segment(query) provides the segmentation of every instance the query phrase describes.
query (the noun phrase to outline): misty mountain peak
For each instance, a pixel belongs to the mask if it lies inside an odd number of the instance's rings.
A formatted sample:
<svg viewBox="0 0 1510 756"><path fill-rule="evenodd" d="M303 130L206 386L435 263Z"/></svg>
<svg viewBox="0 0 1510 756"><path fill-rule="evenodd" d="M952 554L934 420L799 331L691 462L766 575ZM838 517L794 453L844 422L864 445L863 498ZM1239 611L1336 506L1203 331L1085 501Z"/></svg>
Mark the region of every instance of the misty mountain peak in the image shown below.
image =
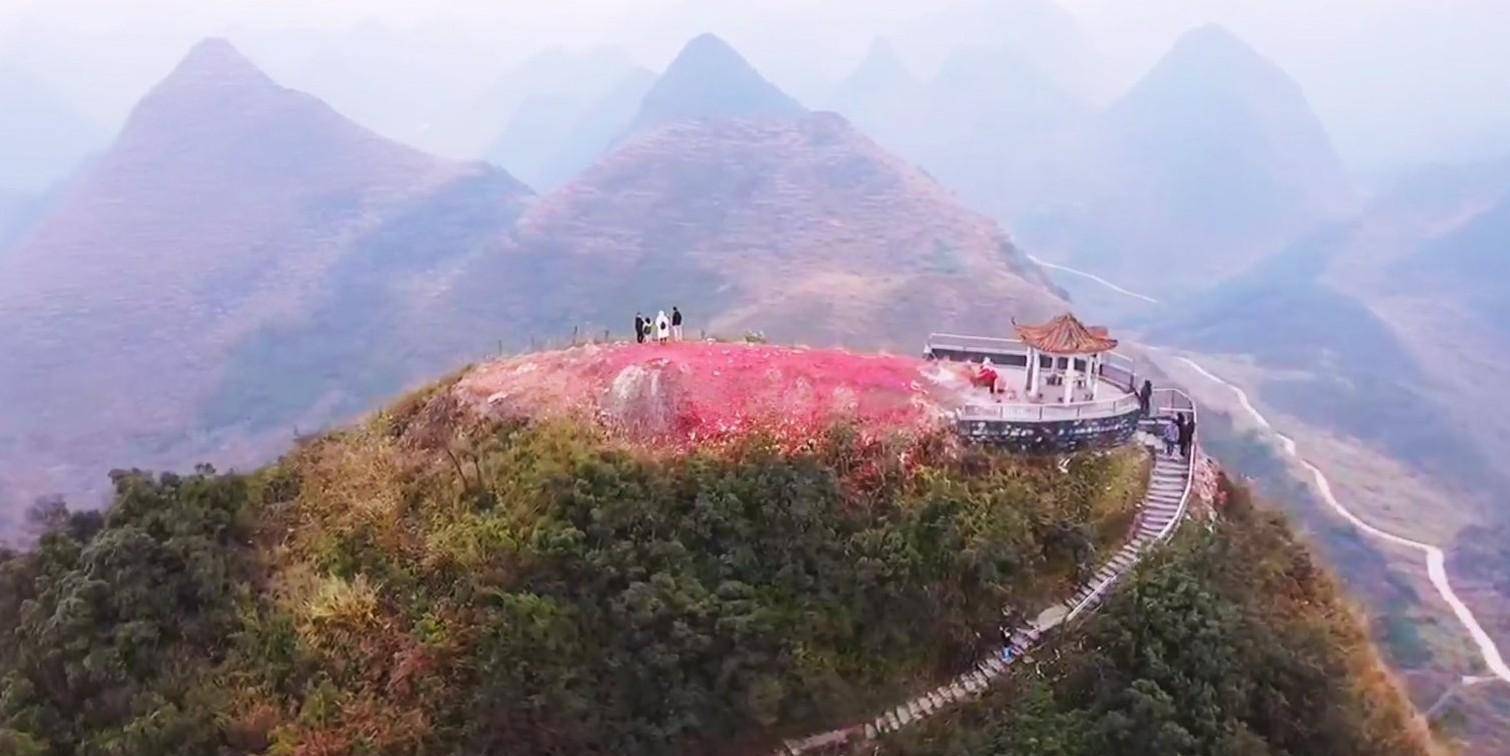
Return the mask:
<svg viewBox="0 0 1510 756"><path fill-rule="evenodd" d="M851 75L850 79L856 81L894 84L912 81L913 77L890 41L883 37L875 37L860 64Z"/></svg>
<svg viewBox="0 0 1510 756"><path fill-rule="evenodd" d="M684 64L693 61L709 61L722 60L733 63L746 63L741 55L728 43L720 37L710 32L705 32L694 37L687 43L679 53L676 60Z"/></svg>
<svg viewBox="0 0 1510 756"><path fill-rule="evenodd" d="M1287 94L1299 92L1299 87L1283 69L1226 28L1216 24L1207 24L1187 31L1178 38L1172 47L1145 78L1144 82L1163 82L1165 86L1185 88L1239 88L1245 92L1256 94L1260 89Z"/></svg>
<svg viewBox="0 0 1510 756"><path fill-rule="evenodd" d="M1159 215L1173 220L1185 240L1201 234L1213 239L1241 238L1246 245L1267 237L1271 244L1322 218L1344 211L1352 201L1350 183L1326 132L1298 84L1282 68L1221 26L1207 25L1187 31L1146 75L1102 116L1101 128L1121 164L1120 173L1156 188L1129 214L1144 217Z"/></svg>
<svg viewBox="0 0 1510 756"><path fill-rule="evenodd" d="M803 106L767 80L730 45L713 34L704 33L688 42L644 98L633 131L675 121L703 118L732 117L736 118L795 117L807 112Z"/></svg>
<svg viewBox="0 0 1510 756"><path fill-rule="evenodd" d="M278 87L271 79L227 40L219 37L211 37L200 41L192 48L159 87L182 86L233 86Z"/></svg>

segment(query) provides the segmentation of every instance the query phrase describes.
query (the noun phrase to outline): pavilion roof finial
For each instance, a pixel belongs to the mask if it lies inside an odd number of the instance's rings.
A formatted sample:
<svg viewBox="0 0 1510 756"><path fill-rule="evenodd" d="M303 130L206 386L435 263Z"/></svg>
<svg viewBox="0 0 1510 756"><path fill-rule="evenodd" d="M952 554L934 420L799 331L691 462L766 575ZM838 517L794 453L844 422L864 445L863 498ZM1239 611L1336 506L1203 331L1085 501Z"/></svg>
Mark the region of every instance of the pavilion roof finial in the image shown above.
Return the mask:
<svg viewBox="0 0 1510 756"><path fill-rule="evenodd" d="M1064 355L1092 354L1110 351L1118 345L1119 340L1109 337L1107 328L1099 326L1087 327L1072 314L1067 312L1043 324L1035 325L1023 325L1013 321L1018 337L1029 346L1046 353Z"/></svg>

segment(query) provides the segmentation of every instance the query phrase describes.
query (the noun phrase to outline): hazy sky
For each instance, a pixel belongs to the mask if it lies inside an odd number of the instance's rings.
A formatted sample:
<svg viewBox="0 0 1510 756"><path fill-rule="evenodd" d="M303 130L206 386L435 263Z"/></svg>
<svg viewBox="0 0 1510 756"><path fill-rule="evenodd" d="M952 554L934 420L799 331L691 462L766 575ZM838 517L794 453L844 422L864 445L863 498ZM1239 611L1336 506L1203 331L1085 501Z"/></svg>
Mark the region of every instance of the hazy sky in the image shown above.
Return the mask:
<svg viewBox="0 0 1510 756"><path fill-rule="evenodd" d="M296 71L295 53L314 47L313 39L403 38L393 49L424 50L414 69L444 74L459 92L501 72L508 63L550 45L619 44L651 68L662 66L685 36L705 26L726 35L769 75L801 96L812 96L854 64L873 36L905 34L917 18L963 6L1045 5L1049 0L622 0L431 0L424 2L393 0L0 0L0 65L12 64L55 85L83 111L110 127L194 39L211 34L228 35L275 74ZM1510 17L1510 0L1060 0L1098 56L1104 93L1112 96L1152 64L1181 31L1209 21L1224 24L1291 73L1302 85L1349 163L1362 170L1425 158L1490 153L1510 145ZM942 50L950 40L932 40Z"/></svg>

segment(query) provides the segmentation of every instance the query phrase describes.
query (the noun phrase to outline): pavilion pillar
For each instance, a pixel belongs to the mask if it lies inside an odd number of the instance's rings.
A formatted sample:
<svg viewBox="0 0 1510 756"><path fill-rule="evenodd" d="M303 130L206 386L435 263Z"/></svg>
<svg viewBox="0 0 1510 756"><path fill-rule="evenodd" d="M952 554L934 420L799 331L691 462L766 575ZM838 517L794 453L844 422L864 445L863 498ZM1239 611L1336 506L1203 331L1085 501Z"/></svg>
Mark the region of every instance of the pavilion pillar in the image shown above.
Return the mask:
<svg viewBox="0 0 1510 756"><path fill-rule="evenodd" d="M1027 355L1026 376L1026 391L1029 397L1036 393L1038 384L1039 362L1038 352L1033 348L1029 346Z"/></svg>
<svg viewBox="0 0 1510 756"><path fill-rule="evenodd" d="M1066 364L1063 381L1063 388L1062 403L1067 404L1071 402L1073 398L1073 392L1076 370L1075 359L1073 355L1066 356Z"/></svg>
<svg viewBox="0 0 1510 756"><path fill-rule="evenodd" d="M1091 391L1091 400L1095 401L1098 397L1100 369L1101 365L1101 355L1098 353L1089 358L1088 366L1090 371L1088 379Z"/></svg>

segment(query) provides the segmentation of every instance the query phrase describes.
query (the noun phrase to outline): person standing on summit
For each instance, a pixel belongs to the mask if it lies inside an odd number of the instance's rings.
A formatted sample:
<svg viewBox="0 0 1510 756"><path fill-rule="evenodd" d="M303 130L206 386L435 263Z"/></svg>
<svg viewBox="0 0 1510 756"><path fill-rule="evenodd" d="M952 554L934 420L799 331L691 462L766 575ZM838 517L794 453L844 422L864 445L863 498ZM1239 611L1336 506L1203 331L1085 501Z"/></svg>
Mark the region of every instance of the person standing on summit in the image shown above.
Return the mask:
<svg viewBox="0 0 1510 756"><path fill-rule="evenodd" d="M646 334L646 322L642 314L637 311L634 321L634 326L635 336L637 343L644 343Z"/></svg>
<svg viewBox="0 0 1510 756"><path fill-rule="evenodd" d="M658 312L654 322L655 330L655 337L658 343L665 343L669 337L670 331L670 321L663 310Z"/></svg>
<svg viewBox="0 0 1510 756"><path fill-rule="evenodd" d="M681 341L683 337L682 330L682 315L677 306L673 306L671 318L671 336L673 341Z"/></svg>

